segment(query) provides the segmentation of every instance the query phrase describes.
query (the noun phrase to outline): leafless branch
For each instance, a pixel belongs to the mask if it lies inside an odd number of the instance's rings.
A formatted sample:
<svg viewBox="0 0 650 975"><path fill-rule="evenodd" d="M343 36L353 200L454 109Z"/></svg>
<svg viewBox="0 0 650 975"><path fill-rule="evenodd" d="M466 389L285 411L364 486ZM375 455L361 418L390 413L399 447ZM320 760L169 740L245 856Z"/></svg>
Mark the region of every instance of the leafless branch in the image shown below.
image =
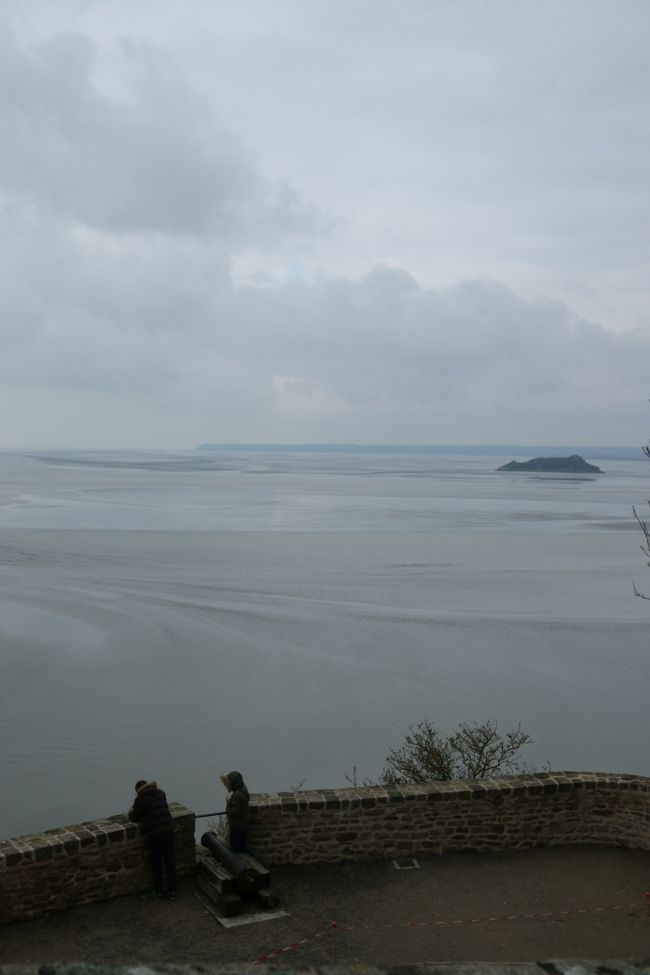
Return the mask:
<svg viewBox="0 0 650 975"><path fill-rule="evenodd" d="M512 774L523 769L517 758L518 750L532 741L531 736L522 730L520 725L503 735L499 733L496 721L487 721L480 724L461 723L455 732L445 738L429 721L424 721L409 730L401 747L389 751L381 780L387 784L420 783L457 778L481 778L493 775Z"/></svg>

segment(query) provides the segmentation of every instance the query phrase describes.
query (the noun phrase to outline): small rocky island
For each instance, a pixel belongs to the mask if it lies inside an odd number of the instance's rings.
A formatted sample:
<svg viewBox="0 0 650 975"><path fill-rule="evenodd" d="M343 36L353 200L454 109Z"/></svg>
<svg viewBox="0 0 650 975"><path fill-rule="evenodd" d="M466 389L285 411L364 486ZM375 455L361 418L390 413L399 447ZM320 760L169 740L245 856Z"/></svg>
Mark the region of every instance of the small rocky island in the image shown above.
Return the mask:
<svg viewBox="0 0 650 975"><path fill-rule="evenodd" d="M587 463L580 455L575 454L568 457L538 457L525 462L512 461L498 468L497 471L516 472L533 472L556 473L585 474L602 474L601 468Z"/></svg>

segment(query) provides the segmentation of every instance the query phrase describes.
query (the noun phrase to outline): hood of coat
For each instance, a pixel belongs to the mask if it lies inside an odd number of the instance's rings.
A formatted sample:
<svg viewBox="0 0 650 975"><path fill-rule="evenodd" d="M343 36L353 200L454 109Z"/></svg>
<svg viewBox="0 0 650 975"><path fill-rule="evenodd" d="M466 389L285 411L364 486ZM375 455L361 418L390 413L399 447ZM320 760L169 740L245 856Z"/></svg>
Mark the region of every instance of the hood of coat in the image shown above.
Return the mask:
<svg viewBox="0 0 650 975"><path fill-rule="evenodd" d="M248 794L243 778L243 777L239 771L234 770L222 776L222 779L230 791L233 792L239 789L243 789Z"/></svg>
<svg viewBox="0 0 650 975"><path fill-rule="evenodd" d="M157 790L158 786L156 781L151 781L145 783L137 789L137 796L143 795L150 791Z"/></svg>

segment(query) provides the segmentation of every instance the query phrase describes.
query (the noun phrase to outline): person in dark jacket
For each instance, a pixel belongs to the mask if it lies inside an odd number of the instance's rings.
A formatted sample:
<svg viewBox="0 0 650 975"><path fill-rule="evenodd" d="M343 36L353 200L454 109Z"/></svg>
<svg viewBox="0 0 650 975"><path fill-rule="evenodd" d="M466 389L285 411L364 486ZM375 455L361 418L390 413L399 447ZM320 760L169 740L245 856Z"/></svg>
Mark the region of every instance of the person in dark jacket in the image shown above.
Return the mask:
<svg viewBox="0 0 650 975"><path fill-rule="evenodd" d="M166 877L168 897L173 901L176 897L176 875L174 845L174 825L165 794L157 785L155 781L148 782L141 779L135 784L136 798L128 813L129 820L141 824L141 830L146 838L149 854L155 895L159 900L164 896L163 877L163 863Z"/></svg>
<svg viewBox="0 0 650 975"><path fill-rule="evenodd" d="M229 847L234 852L245 853L253 855L247 841L247 835L249 819L249 794L240 771L232 771L226 774L221 775L221 781L229 793L226 804L226 813L229 831Z"/></svg>

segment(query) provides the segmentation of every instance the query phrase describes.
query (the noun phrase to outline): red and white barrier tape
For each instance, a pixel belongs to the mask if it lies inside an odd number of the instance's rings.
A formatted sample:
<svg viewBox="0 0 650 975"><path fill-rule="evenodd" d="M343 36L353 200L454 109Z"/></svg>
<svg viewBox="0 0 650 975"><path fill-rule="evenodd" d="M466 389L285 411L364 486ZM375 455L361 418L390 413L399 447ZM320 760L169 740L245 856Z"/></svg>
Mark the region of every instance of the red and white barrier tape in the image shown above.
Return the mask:
<svg viewBox="0 0 650 975"><path fill-rule="evenodd" d="M328 933L324 930L308 936L298 941L289 944L283 947L275 949L268 953L260 956L253 961L252 964L262 963L288 952L296 950L302 947L307 943L315 941Z"/></svg>
<svg viewBox="0 0 650 975"><path fill-rule="evenodd" d="M544 919L599 912L635 909L640 910L639 904L621 904L617 905L547 912L505 915L495 915L457 919L432 920L415 922L405 922L380 925L352 925L338 924L338 931L364 930L397 929L436 926L451 926L501 921L505 920Z"/></svg>
<svg viewBox="0 0 650 975"><path fill-rule="evenodd" d="M551 918L610 911L631 910L639 910L641 906L637 903L587 908L578 908L570 910L506 915L496 915L456 919L433 920L395 923L378 925L346 925L333 921L330 928L316 933L260 956L251 963L254 964L263 963L282 954L299 949L308 943L313 942L326 935L330 931L378 930L416 928L439 926L454 926L466 924L476 924L503 921L547 919ZM650 892L647 896L650 904Z"/></svg>

